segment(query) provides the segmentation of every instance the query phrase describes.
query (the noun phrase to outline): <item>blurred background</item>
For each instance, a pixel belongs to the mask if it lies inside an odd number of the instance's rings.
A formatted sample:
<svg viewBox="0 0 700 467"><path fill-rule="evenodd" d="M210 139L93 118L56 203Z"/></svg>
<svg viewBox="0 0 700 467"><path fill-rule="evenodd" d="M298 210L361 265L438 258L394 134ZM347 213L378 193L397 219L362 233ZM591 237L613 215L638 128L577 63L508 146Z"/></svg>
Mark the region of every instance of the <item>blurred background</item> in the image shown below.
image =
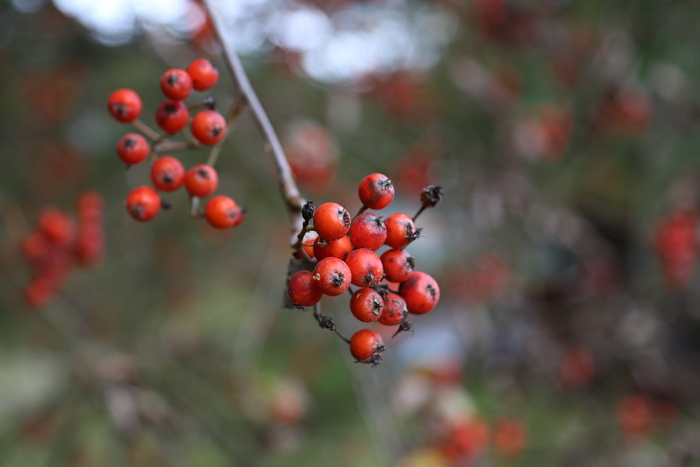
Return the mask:
<svg viewBox="0 0 700 467"><path fill-rule="evenodd" d="M520 0L246 0L213 2L282 141L303 195L319 204L334 200L357 212L357 183L367 174L380 171L393 179L398 197L382 214L417 211L421 189L431 183L444 187L444 202L420 216L423 237L408 247L419 268L438 279L443 297L434 312L414 318L415 332L392 337L393 329L381 329L388 346L381 366L355 364L344 342L318 326L309 311L282 308L291 227L266 144L247 110L235 123L218 159L219 190L247 208L246 222L234 230L218 231L189 216L189 201L182 190L165 197L174 206L149 223L134 222L123 207L129 189L148 182L148 164L125 170L115 151L116 141L133 127L111 120L104 103L117 88L134 88L144 100L143 121L153 127L162 72L208 57L222 73L219 84L209 93L226 110L239 94L223 62L203 5L191 0L13 0L0 4L0 294L0 466L594 466L700 466L700 284L697 276L700 137L694 129L700 118L697 3L688 1ZM35 232L47 226L77 225L77 239L42 263ZM321 306L348 335L363 327L350 317L345 297L326 298ZM187 167L206 160L208 151L199 149L177 154ZM58 279L47 289L38 280L38 267L50 268Z"/></svg>

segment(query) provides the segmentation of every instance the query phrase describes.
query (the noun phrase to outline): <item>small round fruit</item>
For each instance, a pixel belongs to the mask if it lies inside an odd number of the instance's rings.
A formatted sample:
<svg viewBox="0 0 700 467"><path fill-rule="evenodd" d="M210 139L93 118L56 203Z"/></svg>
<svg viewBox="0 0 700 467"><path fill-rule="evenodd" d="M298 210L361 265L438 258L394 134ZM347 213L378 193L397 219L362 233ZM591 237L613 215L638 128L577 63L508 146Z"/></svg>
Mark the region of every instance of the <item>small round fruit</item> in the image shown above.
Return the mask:
<svg viewBox="0 0 700 467"><path fill-rule="evenodd" d="M371 288L360 288L352 296L350 302L350 310L355 318L363 322L372 322L377 320L380 316L384 307L382 298L380 294Z"/></svg>
<svg viewBox="0 0 700 467"><path fill-rule="evenodd" d="M151 169L151 179L155 187L161 191L170 192L177 190L184 183L185 177L185 169L179 159L171 156L162 156L153 163Z"/></svg>
<svg viewBox="0 0 700 467"><path fill-rule="evenodd" d="M318 262L315 267L313 273L313 278L317 284L317 288L327 295L332 296L337 296L346 292L350 285L351 281L351 273L349 268L345 262L335 257L329 257Z"/></svg>
<svg viewBox="0 0 700 467"><path fill-rule="evenodd" d="M217 83L219 75L218 70L214 67L210 61L204 58L193 61L186 69L192 80L192 84L193 88L199 91L204 91L210 89Z"/></svg>
<svg viewBox="0 0 700 467"><path fill-rule="evenodd" d="M208 201L205 207L205 217L211 226L222 229L238 226L243 221L243 214L241 209L234 200L227 196L220 195L212 198Z"/></svg>
<svg viewBox="0 0 700 467"><path fill-rule="evenodd" d="M388 292L383 300L383 310L378 319L379 323L388 326L399 325L408 313L405 300L400 296L392 292Z"/></svg>
<svg viewBox="0 0 700 467"><path fill-rule="evenodd" d="M223 139L226 134L226 121L222 115L218 112L213 110L203 110L195 115L191 121L190 128L193 136L201 143L205 145L214 145Z"/></svg>
<svg viewBox="0 0 700 467"><path fill-rule="evenodd" d="M110 114L118 121L126 123L136 120L140 115L142 111L142 102L139 95L134 91L130 89L118 89L109 96L107 104Z"/></svg>
<svg viewBox="0 0 700 467"><path fill-rule="evenodd" d="M299 271L289 280L288 287L288 294L293 303L299 307L304 307L313 306L321 300L323 293L317 288L316 283L313 279L313 273L306 271Z"/></svg>
<svg viewBox="0 0 700 467"><path fill-rule="evenodd" d="M190 75L183 70L179 69L170 69L163 74L160 81L160 86L163 93L167 98L175 100L184 100L191 95L193 84Z"/></svg>
<svg viewBox="0 0 700 467"><path fill-rule="evenodd" d="M156 190L148 186L142 186L134 189L127 195L126 202L126 208L130 215L135 219L142 222L148 221L156 217L161 207L161 199Z"/></svg>
<svg viewBox="0 0 700 467"><path fill-rule="evenodd" d="M436 305L440 298L440 290L436 281L429 275L423 272L413 271L405 281L401 282L399 289L399 294L405 300L408 311L414 314L425 314L432 310Z"/></svg>
<svg viewBox="0 0 700 467"><path fill-rule="evenodd" d="M165 100L158 108L155 115L156 122L162 130L169 134L173 134L182 130L187 124L189 120L189 111L187 107L182 101L176 100Z"/></svg>
<svg viewBox="0 0 700 467"><path fill-rule="evenodd" d="M391 282L402 282L407 279L409 274L415 269L415 260L412 255L405 250L397 249L391 249L384 252L380 257L384 268L385 278Z"/></svg>
<svg viewBox="0 0 700 467"><path fill-rule="evenodd" d="M53 207L48 207L43 209L39 215L37 222L38 229L44 236L50 242L56 245L65 246L72 242L75 236L75 223L71 217L57 208Z"/></svg>
<svg viewBox="0 0 700 467"><path fill-rule="evenodd" d="M319 260L329 257L334 257L345 260L350 252L353 250L353 246L349 237L344 236L336 240L327 241L318 235L314 241L313 247L314 257Z"/></svg>
<svg viewBox="0 0 700 467"><path fill-rule="evenodd" d="M76 209L80 222L100 222L102 219L104 205L102 197L96 190L85 190L79 197L76 202Z"/></svg>
<svg viewBox="0 0 700 467"><path fill-rule="evenodd" d="M384 350L384 344L381 335L375 331L368 329L362 329L353 334L350 340L350 349L351 353L357 362L366 363L371 363L375 365L380 363L382 358L381 354Z"/></svg>
<svg viewBox="0 0 700 467"><path fill-rule="evenodd" d="M313 224L315 229L319 236L327 240L336 240L345 236L349 231L351 224L351 219L347 210L342 206L336 203L329 202L320 205L316 209L313 216Z"/></svg>
<svg viewBox="0 0 700 467"><path fill-rule="evenodd" d="M350 269L352 276L352 284L361 287L370 287L376 285L382 280L384 273L382 262L378 256L371 250L365 248L361 248L352 251L346 259L346 263Z"/></svg>
<svg viewBox="0 0 700 467"><path fill-rule="evenodd" d="M207 197L215 191L218 185L218 176L216 170L211 166L204 164L198 164L188 170L185 176L185 188L191 196L200 197Z"/></svg>
<svg viewBox="0 0 700 467"><path fill-rule="evenodd" d="M382 209L389 205L394 200L395 190L392 181L384 175L379 173L374 173L365 177L360 183L358 189L358 194L361 202L369 208L377 210Z"/></svg>
<svg viewBox="0 0 700 467"><path fill-rule="evenodd" d="M387 217L384 222L387 232L386 244L392 248L399 249L403 248L409 244L412 241L419 237L420 232L417 230L413 221L408 215L401 213L396 213Z"/></svg>
<svg viewBox="0 0 700 467"><path fill-rule="evenodd" d="M304 235L301 246L304 251L309 258L315 258L314 247L315 241L318 237L318 234L314 231L307 231Z"/></svg>
<svg viewBox="0 0 700 467"><path fill-rule="evenodd" d="M135 133L128 133L120 138L117 144L117 153L119 157L125 164L130 165L137 164L143 161L150 153L150 146L146 139L142 135Z"/></svg>
<svg viewBox="0 0 700 467"><path fill-rule="evenodd" d="M354 247L359 248L367 248L374 251L384 245L387 235L387 230L382 220L382 218L370 212L365 212L353 219L348 235Z"/></svg>

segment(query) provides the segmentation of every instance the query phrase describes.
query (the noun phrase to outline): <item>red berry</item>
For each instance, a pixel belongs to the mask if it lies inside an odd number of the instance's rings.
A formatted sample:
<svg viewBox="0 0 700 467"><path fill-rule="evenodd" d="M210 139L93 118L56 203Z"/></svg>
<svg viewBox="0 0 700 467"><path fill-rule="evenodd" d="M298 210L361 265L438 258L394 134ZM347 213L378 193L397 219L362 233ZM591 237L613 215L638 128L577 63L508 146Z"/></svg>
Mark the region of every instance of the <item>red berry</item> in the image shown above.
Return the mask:
<svg viewBox="0 0 700 467"><path fill-rule="evenodd" d="M125 164L130 165L137 164L146 159L150 152L150 146L146 139L142 135L135 133L128 133L120 138L117 145L117 153L119 157Z"/></svg>
<svg viewBox="0 0 700 467"><path fill-rule="evenodd" d="M127 123L135 120L140 116L142 109L142 101L137 93L130 89L118 89L111 94L108 99L108 110L115 119L121 122Z"/></svg>
<svg viewBox="0 0 700 467"><path fill-rule="evenodd" d="M243 220L243 213L241 209L234 200L227 196L215 196L208 201L205 207L205 216L210 225L221 229L238 226Z"/></svg>
<svg viewBox="0 0 700 467"><path fill-rule="evenodd" d="M218 184L218 175L214 168L205 164L198 164L188 170L185 176L185 188L191 196L202 197L206 197L213 193L216 189Z"/></svg>
<svg viewBox="0 0 700 467"><path fill-rule="evenodd" d="M384 273L382 262L378 256L371 250L365 248L361 248L352 251L347 257L346 262L352 274L352 284L361 287L370 287L376 285L382 280Z"/></svg>
<svg viewBox="0 0 700 467"><path fill-rule="evenodd" d="M318 262L315 267L313 273L313 278L317 284L317 288L327 295L332 296L337 296L346 292L350 285L351 281L351 273L347 264L343 261L334 257L329 257Z"/></svg>
<svg viewBox="0 0 700 467"><path fill-rule="evenodd" d="M392 248L399 249L403 248L418 237L420 232L417 230L413 221L410 217L402 213L396 213L387 217L384 222L387 232L386 244Z"/></svg>
<svg viewBox="0 0 700 467"><path fill-rule="evenodd" d="M75 243L74 253L77 261L80 265L88 267L97 265L101 258L104 247L104 232L101 224L93 222L84 222L79 225L77 237Z"/></svg>
<svg viewBox="0 0 700 467"><path fill-rule="evenodd" d="M163 93L167 98L175 100L183 100L190 96L193 85L190 75L183 70L179 69L170 69L163 74L160 81L160 86Z"/></svg>
<svg viewBox="0 0 700 467"><path fill-rule="evenodd" d="M422 314L427 313L433 309L440 299L440 290L436 281L430 275L417 271L410 273L407 279L400 284L399 289L399 294L406 302L407 308L410 313L417 314Z"/></svg>
<svg viewBox="0 0 700 467"><path fill-rule="evenodd" d="M344 207L336 203L330 202L321 205L316 208L313 217L313 221L314 227L319 236L327 240L335 240L339 239L347 234L350 228L351 220L349 213Z"/></svg>
<svg viewBox="0 0 700 467"><path fill-rule="evenodd" d="M41 261L47 254L51 246L48 242L47 238L40 232L35 231L26 236L23 240L21 247L23 255L31 262L36 263Z"/></svg>
<svg viewBox="0 0 700 467"><path fill-rule="evenodd" d="M161 103L156 112L155 116L156 122L161 129L167 133L172 134L179 132L186 126L189 120L189 111L187 107L182 101L174 100L166 100Z"/></svg>
<svg viewBox="0 0 700 467"><path fill-rule="evenodd" d="M319 260L329 257L334 257L345 260L353 248L350 238L345 235L337 240L328 241L319 236L318 235L314 241L313 247L314 257Z"/></svg>
<svg viewBox="0 0 700 467"><path fill-rule="evenodd" d="M361 202L369 208L377 210L385 208L393 201L395 193L394 187L392 181L384 175L379 173L375 173L367 176L360 182L358 189L358 194Z"/></svg>
<svg viewBox="0 0 700 467"><path fill-rule="evenodd" d="M169 192L177 190L183 183L185 179L185 170L183 165L177 158L170 156L163 156L154 161L151 167L151 179L155 187L162 191Z"/></svg>
<svg viewBox="0 0 700 467"><path fill-rule="evenodd" d="M202 58L194 61L187 67L187 72L190 76L192 80L192 85L196 90L201 91L207 90L214 86L217 83L219 74L217 69L212 64L209 60Z"/></svg>
<svg viewBox="0 0 700 467"><path fill-rule="evenodd" d="M307 231L304 236L301 247L309 258L316 258L314 251L315 240L318 238L318 234L314 231ZM321 257L317 259L322 259Z"/></svg>
<svg viewBox="0 0 700 467"><path fill-rule="evenodd" d="M313 273L306 271L299 271L289 280L288 287L288 295L294 304L301 307L313 306L321 300L323 293L317 287L317 282L313 280Z"/></svg>
<svg viewBox="0 0 700 467"><path fill-rule="evenodd" d="M212 110L203 110L195 115L191 121L190 128L193 136L201 143L205 145L212 145L217 143L223 139L226 133L226 122L224 118L219 112Z"/></svg>
<svg viewBox="0 0 700 467"><path fill-rule="evenodd" d="M348 235L353 245L357 248L367 248L371 250L375 250L381 247L385 242L387 235L387 231L381 217L370 212L366 212L353 219Z"/></svg>
<svg viewBox="0 0 700 467"><path fill-rule="evenodd" d="M68 245L74 238L75 228L73 220L67 214L56 208L50 207L42 210L39 216L37 224L38 228L47 240L55 245L64 246Z"/></svg>
<svg viewBox="0 0 700 467"><path fill-rule="evenodd" d="M389 291L383 301L383 311L377 320L384 325L391 326L400 324L407 314L408 313L405 300L400 296Z"/></svg>
<svg viewBox="0 0 700 467"><path fill-rule="evenodd" d="M359 321L366 322L372 322L377 320L380 316L384 307L382 298L380 294L371 288L361 288L352 295L350 302L350 309L352 313Z"/></svg>
<svg viewBox="0 0 700 467"><path fill-rule="evenodd" d="M414 271L415 263L415 259L406 250L392 249L384 252L380 257L384 268L384 272L387 279L392 282L402 282L407 279L409 274Z"/></svg>
<svg viewBox="0 0 700 467"><path fill-rule="evenodd" d="M126 201L126 208L130 215L135 219L142 222L148 221L156 217L161 207L161 200L157 191L150 187L146 186L142 186L132 190L127 196Z"/></svg>
<svg viewBox="0 0 700 467"><path fill-rule="evenodd" d="M380 364L382 358L381 354L384 350L383 340L380 334L375 331L368 329L362 329L353 334L350 340L350 349L351 353L357 362L366 363L371 363L374 365Z"/></svg>
<svg viewBox="0 0 700 467"><path fill-rule="evenodd" d="M103 202L101 195L96 190L87 190L81 194L76 203L78 216L81 221L98 222L102 220Z"/></svg>
<svg viewBox="0 0 700 467"><path fill-rule="evenodd" d="M45 307L51 300L55 292L53 281L42 278L34 278L27 286L25 289L25 298L30 306L37 308Z"/></svg>

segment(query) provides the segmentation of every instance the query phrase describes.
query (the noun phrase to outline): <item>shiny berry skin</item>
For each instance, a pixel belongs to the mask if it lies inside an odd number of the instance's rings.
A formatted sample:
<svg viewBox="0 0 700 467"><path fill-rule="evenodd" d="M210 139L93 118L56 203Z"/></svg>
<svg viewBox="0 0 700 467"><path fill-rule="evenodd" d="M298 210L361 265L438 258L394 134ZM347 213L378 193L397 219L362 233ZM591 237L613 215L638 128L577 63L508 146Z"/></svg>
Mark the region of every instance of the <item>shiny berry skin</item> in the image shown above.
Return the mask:
<svg viewBox="0 0 700 467"><path fill-rule="evenodd" d="M207 197L215 191L218 185L218 175L214 168L205 164L198 164L188 170L185 176L185 188L191 196L202 197Z"/></svg>
<svg viewBox="0 0 700 467"><path fill-rule="evenodd" d="M405 301L402 297L389 291L383 301L383 309L382 314L378 317L378 322L387 326L399 325L408 313Z"/></svg>
<svg viewBox="0 0 700 467"><path fill-rule="evenodd" d="M151 179L154 186L159 190L167 192L171 192L176 190L181 187L185 179L185 170L180 160L172 156L162 156L153 162L151 169Z"/></svg>
<svg viewBox="0 0 700 467"><path fill-rule="evenodd" d="M387 280L391 282L402 282L407 279L410 273L413 272L415 265L415 260L410 253L405 250L395 249L391 249L384 252L380 257L384 268L384 272Z"/></svg>
<svg viewBox="0 0 700 467"><path fill-rule="evenodd" d="M142 186L134 189L127 195L126 202L126 209L133 218L139 221L144 222L151 220L156 217L161 207L161 198L156 190L148 186Z"/></svg>
<svg viewBox="0 0 700 467"><path fill-rule="evenodd" d="M319 236L327 240L336 240L345 236L349 231L351 224L351 219L347 210L342 206L336 203L329 202L320 205L316 209L313 216L313 224L315 229Z"/></svg>
<svg viewBox="0 0 700 467"><path fill-rule="evenodd" d="M397 213L389 216L384 220L387 232L386 244L392 248L399 249L403 248L409 244L412 241L418 238L419 234L412 219L404 213Z"/></svg>
<svg viewBox="0 0 700 467"><path fill-rule="evenodd" d="M173 134L182 130L187 124L189 120L189 111L187 107L182 101L174 100L166 100L161 103L156 112L155 117L157 125L164 131L169 134Z"/></svg>
<svg viewBox="0 0 700 467"><path fill-rule="evenodd" d="M381 335L375 331L368 329L362 329L353 334L350 340L350 349L351 353L357 362L366 363L379 364L382 358L381 353L384 349L384 344Z"/></svg>
<svg viewBox="0 0 700 467"><path fill-rule="evenodd" d="M109 96L107 104L110 114L117 120L124 123L132 122L141 116L142 109L142 102L139 95L134 91L130 89L118 89Z"/></svg>
<svg viewBox="0 0 700 467"><path fill-rule="evenodd" d="M212 145L217 143L223 139L226 134L226 122L224 118L219 112L212 110L203 110L195 115L191 121L190 128L193 136L201 143L205 145Z"/></svg>
<svg viewBox="0 0 700 467"><path fill-rule="evenodd" d="M384 273L383 266L381 260L372 250L361 248L352 251L347 257L346 262L352 274L352 284L361 287L370 287L376 285L382 280Z"/></svg>
<svg viewBox="0 0 700 467"><path fill-rule="evenodd" d="M238 226L243 220L243 213L241 209L234 200L227 196L220 195L212 198L208 201L205 207L205 217L211 226L222 229Z"/></svg>
<svg viewBox="0 0 700 467"><path fill-rule="evenodd" d="M323 293L317 287L317 283L313 279L313 273L306 271L299 271L289 280L288 287L288 294L293 303L297 306L302 307L312 306L319 302L323 296Z"/></svg>
<svg viewBox="0 0 700 467"><path fill-rule="evenodd" d="M374 251L384 245L387 235L387 231L381 217L369 212L365 212L353 219L348 235L354 247L359 248L367 248Z"/></svg>
<svg viewBox="0 0 700 467"><path fill-rule="evenodd" d="M414 314L425 314L432 310L436 305L440 298L440 290L436 281L430 275L417 271L413 271L405 281L401 282L399 289L399 294L405 300L408 311Z"/></svg>
<svg viewBox="0 0 700 467"><path fill-rule="evenodd" d="M209 60L203 58L193 61L186 69L192 80L192 84L193 88L199 91L204 91L210 89L217 83L219 75L218 71Z"/></svg>
<svg viewBox="0 0 700 467"><path fill-rule="evenodd" d="M329 241L317 236L313 244L314 257L319 260L329 257L334 257L345 260L350 252L354 249L349 237L344 236L336 240Z"/></svg>
<svg viewBox="0 0 700 467"><path fill-rule="evenodd" d="M332 296L337 296L346 292L350 285L351 281L351 273L349 268L345 262L335 257L329 257L318 262L315 267L313 273L313 278L317 284L317 288L327 295Z"/></svg>
<svg viewBox="0 0 700 467"><path fill-rule="evenodd" d="M74 239L75 233L75 224L71 217L66 214L62 211L53 207L49 207L42 210L39 216L37 223L38 229L50 243L61 246L66 246Z"/></svg>
<svg viewBox="0 0 700 467"><path fill-rule="evenodd" d="M160 86L163 93L168 99L177 100L183 100L190 96L193 86L192 80L189 74L183 70L179 69L170 69L163 74L160 81Z"/></svg>
<svg viewBox="0 0 700 467"><path fill-rule="evenodd" d="M147 140L142 135L135 133L128 133L120 138L117 144L117 153L119 157L125 164L130 165L137 164L143 161L150 153L151 148Z"/></svg>
<svg viewBox="0 0 700 467"><path fill-rule="evenodd" d="M378 173L374 173L365 177L360 183L358 189L358 193L361 203L371 209L377 210L382 209L389 205L394 200L395 190L393 184L389 178L382 174Z"/></svg>
<svg viewBox="0 0 700 467"><path fill-rule="evenodd" d="M380 294L371 288L361 288L354 292L350 301L350 309L354 317L360 321L365 322L372 322L377 320L380 316L384 307L382 298Z"/></svg>

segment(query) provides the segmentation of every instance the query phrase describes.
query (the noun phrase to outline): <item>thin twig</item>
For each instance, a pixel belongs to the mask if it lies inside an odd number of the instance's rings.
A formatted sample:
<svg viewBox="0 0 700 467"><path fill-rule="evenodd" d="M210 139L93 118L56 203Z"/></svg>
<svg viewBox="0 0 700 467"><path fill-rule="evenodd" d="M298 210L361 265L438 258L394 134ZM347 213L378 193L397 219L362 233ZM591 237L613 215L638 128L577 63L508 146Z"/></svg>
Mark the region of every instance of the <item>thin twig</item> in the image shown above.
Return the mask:
<svg viewBox="0 0 700 467"><path fill-rule="evenodd" d="M164 136L160 134L149 126L139 119L135 119L137 120L132 121L133 126L140 131L149 138L154 141L159 142L163 140Z"/></svg>

